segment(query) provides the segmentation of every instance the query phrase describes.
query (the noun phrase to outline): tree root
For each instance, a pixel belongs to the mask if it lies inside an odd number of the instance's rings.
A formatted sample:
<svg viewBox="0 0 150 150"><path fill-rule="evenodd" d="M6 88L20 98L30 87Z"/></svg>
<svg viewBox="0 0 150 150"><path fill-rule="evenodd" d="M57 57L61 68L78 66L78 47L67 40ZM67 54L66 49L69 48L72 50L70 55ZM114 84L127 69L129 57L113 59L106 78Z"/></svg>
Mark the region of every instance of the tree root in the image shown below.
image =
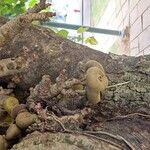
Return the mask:
<svg viewBox="0 0 150 150"><path fill-rule="evenodd" d="M47 123L49 121L50 124L44 124L40 123L39 126L39 128L35 128L35 126L34 124L28 128L27 132L32 132L36 130L45 131L56 132L60 132L74 134L79 134L99 140L103 141L107 143L115 146L121 149L124 148L131 150L135 150L135 149L130 142L129 142L121 136L119 135L115 135L107 132L101 131L86 131L88 130L82 131L76 128L72 129L71 125L76 126L83 123L84 117L91 113L91 109L83 109L80 113L70 116L57 117L53 112L49 113L47 110L42 110L39 114L39 118L43 119L44 118ZM55 128L56 130L56 125L60 127L59 130L59 131L52 130L51 124L55 124ZM72 122L69 121L71 120L73 120L78 123L76 124L75 124ZM68 121L70 123L69 126L67 125ZM40 129L42 126L42 130ZM53 123L56 122L57 124ZM44 117L43 117L43 113L44 115ZM44 113L42 112L44 111Z"/></svg>

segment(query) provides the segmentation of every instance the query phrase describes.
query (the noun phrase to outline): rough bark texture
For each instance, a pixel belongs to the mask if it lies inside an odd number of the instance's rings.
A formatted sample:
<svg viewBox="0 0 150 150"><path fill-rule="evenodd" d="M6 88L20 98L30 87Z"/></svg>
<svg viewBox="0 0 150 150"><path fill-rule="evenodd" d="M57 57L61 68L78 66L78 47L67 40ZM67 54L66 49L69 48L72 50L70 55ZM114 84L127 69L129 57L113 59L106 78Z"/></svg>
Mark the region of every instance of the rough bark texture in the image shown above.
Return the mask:
<svg viewBox="0 0 150 150"><path fill-rule="evenodd" d="M15 57L20 55L23 46L27 47L38 55L38 59L31 63L29 68L24 72L20 75L17 76L21 79L17 83L17 88L20 88L22 90L27 90L31 87L34 87L41 79L44 74L49 74L54 82L55 79L64 68L67 70L69 77L79 77L81 74L80 69L84 63L79 63L92 59L96 60L101 63L104 67L107 75L109 79L109 85L111 85L128 81L131 81L131 83L125 85L107 89L107 90L103 99L109 109L109 113L125 114L131 112L137 111L138 108L142 111L145 111L150 108L150 77L149 79L150 71L150 56L140 57L134 58L136 57L119 56L111 54L107 54L97 51L91 49L85 46L80 45L59 37L50 30L44 28L31 26L27 28L20 33L15 36L11 41L4 46L0 48L0 59ZM0 82L5 81L1 79Z"/></svg>
<svg viewBox="0 0 150 150"><path fill-rule="evenodd" d="M17 85L14 90L15 94L19 97L21 101L25 101L29 93L29 88L34 87L40 82L43 75L50 75L53 83L63 69L66 69L69 77L75 77L80 79L83 75L82 69L86 61L90 59L96 60L101 63L104 67L109 80L109 85L112 85L129 81L129 83L121 86L117 86L107 89L103 96L102 101L95 107L96 113L95 117L93 116L88 116L93 118L93 122L88 124L91 129L91 124L100 120L101 117L109 119L116 116L123 115L136 112L145 114L150 115L150 56L133 57L125 56L120 56L112 54L106 54L72 42L57 36L54 32L48 29L36 26L29 26L16 35L6 44L0 47L0 60L19 56L22 51L23 46L26 46L32 53L36 55L35 61L31 61L29 66L23 72L2 77L0 77L0 85L5 87L9 81L13 81ZM108 131L116 135L122 135L129 141L131 139L131 149L138 149L138 146L143 150L150 147L150 142L145 137L150 138L150 125L147 120L142 118L132 123L131 120L120 120L119 123L117 121L107 122L98 125L100 130ZM28 150L28 142L32 140L32 135L30 135L23 139L23 143L21 143L14 148L23 149L25 144ZM42 140L43 135L47 140L47 137L54 137L49 133L44 135L38 134ZM0 20L0 27L7 22L4 18ZM36 143L32 142L33 149L36 149ZM138 144L143 141L143 135L145 141L144 145ZM97 147L92 147L86 149L100 149ZM85 149L86 145L82 148L77 145L78 149ZM96 146L101 146L104 145L100 143ZM74 149L77 147L75 146L69 148ZM37 141L36 136L33 141ZM46 144L43 149L47 149ZM56 149L59 149L59 144L58 147L56 145ZM125 125L121 126L119 125L120 123ZM96 144L90 143L94 146ZM144 127L148 127L145 130ZM136 144L136 138L138 142ZM66 146L64 144L64 149Z"/></svg>
<svg viewBox="0 0 150 150"><path fill-rule="evenodd" d="M43 134L41 133L36 132L28 136L24 139L23 140L21 144L16 145L11 149L14 150L20 150L25 148L27 150L31 149L33 147L32 149L34 150L40 149L41 150L58 150L62 149L71 150L80 150L84 149L89 150L95 149L94 150L98 149L105 150L120 150L117 147L110 144L110 145L104 142L99 142L98 140L94 140L91 138L86 138L85 136L79 135L64 134L60 133L56 134L52 133L45 133Z"/></svg>
<svg viewBox="0 0 150 150"><path fill-rule="evenodd" d="M128 119L127 117L116 119L111 120L101 123L94 124L94 125L88 128L92 130L95 129L95 133L94 131L82 132L72 132L71 134L65 133L51 133L47 132L43 134L44 133L35 132L29 135L23 139L20 143L15 145L12 149L13 150L17 149L18 150L25 149L27 150L31 148L35 149L39 148L40 149L53 149L55 150L60 149L64 149L66 148L68 150L73 149L102 150L148 150L150 145L150 128L149 117L141 117L137 115L133 116L130 116Z"/></svg>

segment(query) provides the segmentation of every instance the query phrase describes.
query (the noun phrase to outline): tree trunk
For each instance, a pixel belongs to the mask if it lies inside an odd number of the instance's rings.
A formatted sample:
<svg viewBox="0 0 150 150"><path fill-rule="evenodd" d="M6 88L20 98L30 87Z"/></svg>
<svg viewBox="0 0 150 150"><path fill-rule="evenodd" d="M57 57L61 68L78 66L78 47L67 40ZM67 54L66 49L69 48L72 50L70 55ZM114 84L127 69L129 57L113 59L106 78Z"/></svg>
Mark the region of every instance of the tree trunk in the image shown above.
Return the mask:
<svg viewBox="0 0 150 150"><path fill-rule="evenodd" d="M52 30L38 26L28 26L15 35L7 43L0 47L0 60L4 60L6 59L13 58L17 59L24 51L23 47L26 47L27 56L31 58L28 63L28 67L26 67L22 70L18 72L12 72L8 74L3 74L0 78L0 86L6 87L9 82L13 81L17 85L14 90L15 94L21 99L26 100L27 96L29 96L29 88L34 87L40 82L43 75L50 75L53 83L63 69L66 69L69 78L76 77L74 78L79 78L83 77L82 68L87 61L91 59L99 62L103 65L109 80L109 86L116 85L107 89L103 96L102 101L97 107L99 115L109 118L114 117L120 115L125 115L131 113L141 113L145 114L150 115L150 56L131 57L123 55L124 56L120 56L113 54L106 54L99 51L94 50L88 47L78 44L66 39L64 39L55 34ZM145 129L145 132L148 131L147 133L141 133L141 129L139 126L140 130L137 134L149 137L150 133L149 128ZM0 27L8 21L8 20L0 18ZM145 143L145 147L150 146L150 144ZM124 136L129 140L128 135ZM121 132L122 134L126 132L126 130ZM142 150L146 149L141 146ZM136 126L136 122L132 123ZM150 124L146 125L150 128ZM121 84L125 82L128 84ZM142 138L138 136L137 139ZM112 124L113 128L115 126ZM122 127L117 127L120 129ZM109 129L112 127L108 127Z"/></svg>
<svg viewBox="0 0 150 150"><path fill-rule="evenodd" d="M56 78L63 69L66 69L69 77L73 77L80 78L81 72L82 67L87 60L91 59L96 60L101 63L104 67L109 80L109 85L112 85L129 81L131 82L128 84L107 89L102 102L110 103L107 106L111 109L115 110L108 113L115 112L120 114L124 114L138 110L145 111L150 108L150 86L150 77L149 79L150 71L150 66L149 68L150 60L150 56L131 57L127 56L120 56L112 54L106 54L99 51L94 50L90 48L73 42L62 38L57 35L49 29L44 28L35 26L30 26L18 34L0 49L0 59L4 59L19 56L22 51L22 47L25 46L30 50L38 56L32 63L31 61L29 68L25 69L22 73L17 74L17 79L19 78L16 89L20 89L25 91L34 86L41 80L42 76L46 74L51 76L53 83ZM0 82L3 86L4 79L9 77L2 77ZM0 24L5 23L2 20ZM10 78L14 77L14 73Z"/></svg>

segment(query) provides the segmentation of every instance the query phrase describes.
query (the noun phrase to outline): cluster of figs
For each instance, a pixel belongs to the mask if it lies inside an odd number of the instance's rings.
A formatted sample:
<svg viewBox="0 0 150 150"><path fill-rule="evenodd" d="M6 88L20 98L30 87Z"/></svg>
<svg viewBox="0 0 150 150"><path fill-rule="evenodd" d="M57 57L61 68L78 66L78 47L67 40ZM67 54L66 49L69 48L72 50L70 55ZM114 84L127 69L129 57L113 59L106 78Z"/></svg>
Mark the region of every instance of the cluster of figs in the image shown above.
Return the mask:
<svg viewBox="0 0 150 150"><path fill-rule="evenodd" d="M11 122L7 130L6 131L5 135L0 135L0 150L5 150L7 149L9 145L8 143L12 141L21 137L23 131L29 126L34 123L36 119L36 115L29 112L28 111L25 104L19 104L19 100L13 96L10 96L4 95L0 97L0 123L9 121Z"/></svg>
<svg viewBox="0 0 150 150"><path fill-rule="evenodd" d="M22 132L29 126L34 123L37 117L35 114L31 114L27 109L25 104L19 104L19 100L13 96L9 96L5 95L4 96L0 96L0 123L5 121L12 120L5 134L6 135L0 135L0 150L6 150L9 145L9 141L11 141L21 137ZM105 73L105 71L102 65L98 62L94 60L90 60L86 63L85 68L86 75L85 73L86 90L86 94L88 101L90 105L94 105L100 102L101 100L101 95L108 86L108 79Z"/></svg>

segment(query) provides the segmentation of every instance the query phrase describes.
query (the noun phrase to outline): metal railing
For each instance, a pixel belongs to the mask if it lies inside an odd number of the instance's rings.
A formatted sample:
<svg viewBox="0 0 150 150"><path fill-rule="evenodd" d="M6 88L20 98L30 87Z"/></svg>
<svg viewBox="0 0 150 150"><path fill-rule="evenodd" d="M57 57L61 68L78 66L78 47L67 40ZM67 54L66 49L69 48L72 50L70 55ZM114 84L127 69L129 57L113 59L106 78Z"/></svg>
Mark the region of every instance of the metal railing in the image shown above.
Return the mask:
<svg viewBox="0 0 150 150"><path fill-rule="evenodd" d="M78 25L72 24L61 23L51 22L47 22L43 23L43 25L48 26L59 28L63 28L68 29L76 30L82 26L83 27L87 28L89 29L85 32L90 32L104 34L118 36L122 36L123 34L123 32L118 30L114 30L108 29L98 28L87 26Z"/></svg>

